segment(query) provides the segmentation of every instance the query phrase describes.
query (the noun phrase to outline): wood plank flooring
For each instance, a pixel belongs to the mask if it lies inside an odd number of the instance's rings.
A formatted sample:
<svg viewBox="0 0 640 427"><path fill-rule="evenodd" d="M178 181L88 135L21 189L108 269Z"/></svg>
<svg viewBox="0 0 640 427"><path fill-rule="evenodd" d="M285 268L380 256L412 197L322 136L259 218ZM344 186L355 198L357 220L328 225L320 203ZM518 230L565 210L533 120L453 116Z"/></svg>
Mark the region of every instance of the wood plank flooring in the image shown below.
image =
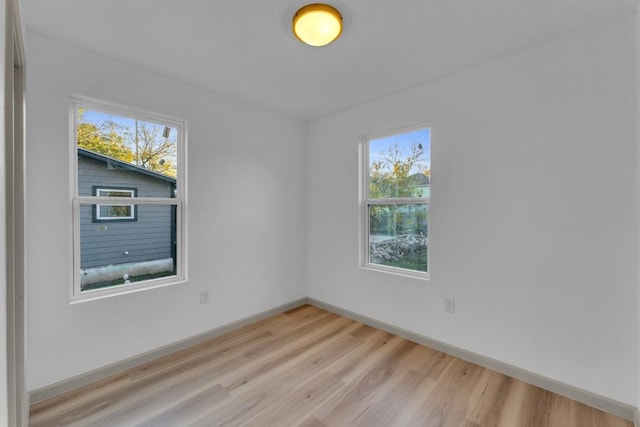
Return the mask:
<svg viewBox="0 0 640 427"><path fill-rule="evenodd" d="M566 398L318 308L305 305L143 365L83 388L35 404L31 407L30 426L102 426L125 427L239 426L282 427L376 426L537 427L633 427L632 423Z"/></svg>

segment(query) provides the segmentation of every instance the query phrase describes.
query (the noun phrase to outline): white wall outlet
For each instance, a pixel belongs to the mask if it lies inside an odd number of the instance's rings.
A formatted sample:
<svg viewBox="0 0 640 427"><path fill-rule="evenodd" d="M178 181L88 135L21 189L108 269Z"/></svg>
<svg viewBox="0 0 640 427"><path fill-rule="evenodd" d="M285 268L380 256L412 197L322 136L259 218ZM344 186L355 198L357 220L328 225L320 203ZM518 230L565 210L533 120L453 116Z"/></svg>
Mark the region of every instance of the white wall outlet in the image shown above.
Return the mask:
<svg viewBox="0 0 640 427"><path fill-rule="evenodd" d="M200 304L204 304L209 303L209 291L207 290L205 290L200 292Z"/></svg>
<svg viewBox="0 0 640 427"><path fill-rule="evenodd" d="M444 311L447 312L451 313L455 313L455 299L453 298L445 297L444 300Z"/></svg>

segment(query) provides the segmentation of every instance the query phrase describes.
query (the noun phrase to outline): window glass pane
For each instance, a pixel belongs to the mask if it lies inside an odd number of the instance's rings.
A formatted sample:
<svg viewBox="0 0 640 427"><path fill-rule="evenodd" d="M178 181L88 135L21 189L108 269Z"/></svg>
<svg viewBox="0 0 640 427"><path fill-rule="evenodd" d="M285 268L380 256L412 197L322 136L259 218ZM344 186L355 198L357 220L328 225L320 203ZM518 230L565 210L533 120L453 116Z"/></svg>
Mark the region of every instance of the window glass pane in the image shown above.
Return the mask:
<svg viewBox="0 0 640 427"><path fill-rule="evenodd" d="M81 203L80 208L80 281L81 291L119 286L131 283L176 275L176 207L172 205L146 205L126 206L137 211L137 222L92 222L92 211L97 205ZM103 206L99 209L109 209L108 214L112 214L119 206Z"/></svg>
<svg viewBox="0 0 640 427"><path fill-rule="evenodd" d="M368 185L369 199L377 199L411 197L430 197L430 130L426 128L382 138L368 140L369 174Z"/></svg>
<svg viewBox="0 0 640 427"><path fill-rule="evenodd" d="M106 189L128 187L134 187L138 189L137 197L176 197L178 166L178 133L177 128L158 123L81 108L76 109L76 141L78 152L78 196L95 195L109 197L131 197L123 193L104 191L99 194L94 194L91 189L96 186Z"/></svg>
<svg viewBox="0 0 640 427"><path fill-rule="evenodd" d="M104 204L96 206L96 216L95 220L124 220L135 219L135 208L131 205L117 205ZM125 197L129 198L135 196L135 189L102 189L96 188L96 196L103 197Z"/></svg>
<svg viewBox="0 0 640 427"><path fill-rule="evenodd" d="M418 271L427 273L428 221L428 204L386 204L384 205L369 205L368 209L369 223L369 263Z"/></svg>
<svg viewBox="0 0 640 427"><path fill-rule="evenodd" d="M133 218L133 206L123 205L98 205L99 213L98 219L113 218Z"/></svg>

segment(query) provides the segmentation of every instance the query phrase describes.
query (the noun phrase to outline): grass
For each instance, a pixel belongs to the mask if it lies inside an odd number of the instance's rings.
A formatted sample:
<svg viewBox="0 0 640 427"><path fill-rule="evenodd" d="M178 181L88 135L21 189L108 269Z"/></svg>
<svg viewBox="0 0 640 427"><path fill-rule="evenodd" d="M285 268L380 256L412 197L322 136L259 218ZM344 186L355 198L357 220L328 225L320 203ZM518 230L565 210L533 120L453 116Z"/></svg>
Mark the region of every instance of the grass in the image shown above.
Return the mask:
<svg viewBox="0 0 640 427"><path fill-rule="evenodd" d="M428 260L426 254L410 254L403 257L397 260L390 260L378 263L379 264L392 267L400 268L417 271L423 272L427 271Z"/></svg>

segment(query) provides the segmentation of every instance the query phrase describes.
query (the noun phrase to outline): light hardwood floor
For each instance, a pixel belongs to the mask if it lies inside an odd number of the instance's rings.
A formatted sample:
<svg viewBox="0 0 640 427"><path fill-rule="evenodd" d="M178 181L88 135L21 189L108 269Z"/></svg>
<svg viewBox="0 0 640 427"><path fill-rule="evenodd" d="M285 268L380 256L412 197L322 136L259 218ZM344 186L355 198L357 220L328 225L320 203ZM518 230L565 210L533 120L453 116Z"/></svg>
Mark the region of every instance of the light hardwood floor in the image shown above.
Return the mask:
<svg viewBox="0 0 640 427"><path fill-rule="evenodd" d="M633 427L632 423L552 393L318 308L306 305L269 318L91 385L32 405L30 426L171 426L256 426L265 427L382 426L545 427Z"/></svg>

